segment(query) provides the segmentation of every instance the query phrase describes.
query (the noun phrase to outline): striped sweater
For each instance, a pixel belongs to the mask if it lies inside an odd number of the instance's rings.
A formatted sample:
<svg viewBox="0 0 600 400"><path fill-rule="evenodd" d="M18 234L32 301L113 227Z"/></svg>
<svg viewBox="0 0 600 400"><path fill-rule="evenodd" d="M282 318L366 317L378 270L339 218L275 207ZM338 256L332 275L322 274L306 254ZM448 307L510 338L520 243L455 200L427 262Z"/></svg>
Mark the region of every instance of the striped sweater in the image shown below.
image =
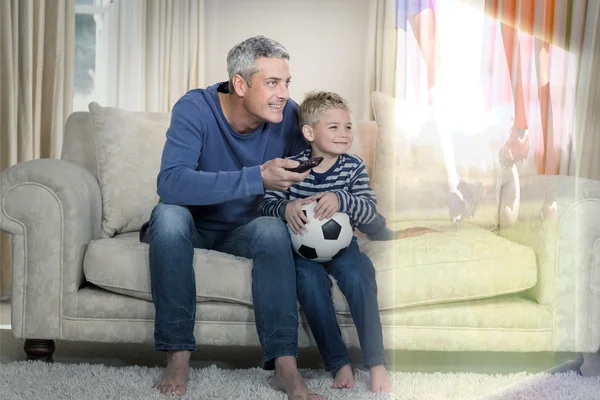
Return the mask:
<svg viewBox="0 0 600 400"><path fill-rule="evenodd" d="M339 204L339 211L348 214L354 226L368 224L375 220L378 216L376 209L376 196L369 184L369 178L363 160L356 155L344 154L339 156L335 164L327 171L323 173L312 171L308 177L301 183L293 185L286 192L267 190L260 206L260 213L264 216L276 216L284 219L284 204L295 199L306 198L321 192L333 192L338 196ZM297 155L288 158L293 160L302 161L311 158L312 150L308 149Z"/></svg>

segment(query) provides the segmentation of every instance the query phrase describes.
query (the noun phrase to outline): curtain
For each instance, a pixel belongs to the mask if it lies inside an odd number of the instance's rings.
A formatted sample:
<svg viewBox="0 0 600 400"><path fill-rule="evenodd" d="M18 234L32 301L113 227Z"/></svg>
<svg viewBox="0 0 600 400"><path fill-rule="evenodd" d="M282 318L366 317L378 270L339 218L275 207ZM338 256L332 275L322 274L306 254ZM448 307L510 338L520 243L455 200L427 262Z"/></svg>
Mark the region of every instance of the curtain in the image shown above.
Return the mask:
<svg viewBox="0 0 600 400"><path fill-rule="evenodd" d="M576 116L578 108L578 84L589 71L582 71L581 66L588 4L588 0L397 0L398 63L395 93L395 97L447 107L446 114L456 130L483 129L481 119L504 119L507 127L505 148L513 151L512 157L519 151L512 146L517 139L529 141L522 157L534 164L537 174L570 174L571 156L576 145L575 138L583 140L577 132Z"/></svg>
<svg viewBox="0 0 600 400"><path fill-rule="evenodd" d="M117 102L116 106L130 110L168 112L177 100L190 89L201 87L204 82L202 60L204 49L204 35L202 27L204 8L204 0L183 0L173 1L151 0L128 0L119 2L119 15L117 87Z"/></svg>
<svg viewBox="0 0 600 400"><path fill-rule="evenodd" d="M396 0L375 0L370 2L369 30L368 31L370 35L367 42L367 53L369 56L367 60L367 69L366 73L369 78L363 94L365 115L359 117L364 120L371 120L374 118L371 103L371 92L378 91L394 96L394 92L396 75L396 31L395 27L396 15Z"/></svg>
<svg viewBox="0 0 600 400"><path fill-rule="evenodd" d="M597 180L600 180L600 117L600 85L597 80L600 75L600 28L597 23L600 19L600 2L596 1L589 3L585 28L584 43L580 65L577 94L576 135L575 142L576 146L572 149L569 174Z"/></svg>
<svg viewBox="0 0 600 400"><path fill-rule="evenodd" d="M0 4L0 104L0 172L16 163L39 158L59 158L62 147L63 128L72 107L74 36L74 0L2 0ZM10 236L3 232L0 239L0 297L10 297L11 283Z"/></svg>

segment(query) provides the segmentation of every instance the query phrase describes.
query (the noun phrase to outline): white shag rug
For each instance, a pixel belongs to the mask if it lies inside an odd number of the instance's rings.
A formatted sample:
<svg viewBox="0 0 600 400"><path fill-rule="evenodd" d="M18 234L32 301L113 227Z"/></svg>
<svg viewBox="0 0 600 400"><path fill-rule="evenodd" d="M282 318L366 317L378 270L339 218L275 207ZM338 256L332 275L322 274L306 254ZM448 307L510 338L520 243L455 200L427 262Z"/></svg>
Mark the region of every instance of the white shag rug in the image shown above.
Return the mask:
<svg viewBox="0 0 600 400"><path fill-rule="evenodd" d="M468 373L414 373L390 372L396 392L392 395L371 393L368 388L368 371L356 370L356 385L354 389L339 390L330 388L332 377L322 370L300 370L310 388L324 395L326 399L346 399L457 400L484 399L489 400L544 400L549 399L600 400L600 377L582 377L572 373L554 375L521 373L504 375L491 375ZM0 396L1 400L26 399L30 400L91 399L134 399L145 400L166 398L150 387L160 375L163 369L134 366L126 367L114 367L97 364L51 364L36 362L16 362L8 364L0 364ZM191 379L184 399L221 400L286 400L285 394L270 389L269 382L272 373L258 368L239 370L220 369L214 366L191 369Z"/></svg>

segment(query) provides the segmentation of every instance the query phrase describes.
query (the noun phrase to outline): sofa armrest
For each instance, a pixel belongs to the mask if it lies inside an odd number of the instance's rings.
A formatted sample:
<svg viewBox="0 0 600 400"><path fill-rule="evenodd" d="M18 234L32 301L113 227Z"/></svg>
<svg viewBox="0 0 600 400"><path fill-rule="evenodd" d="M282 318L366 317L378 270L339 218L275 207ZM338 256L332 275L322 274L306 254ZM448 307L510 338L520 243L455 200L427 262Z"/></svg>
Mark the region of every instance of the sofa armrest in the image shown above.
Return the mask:
<svg viewBox="0 0 600 400"><path fill-rule="evenodd" d="M553 315L554 345L557 351L597 352L600 347L600 181L566 176L530 176L521 180L521 203L519 219L514 225L500 226L499 235L515 242L531 247L536 255L538 267L538 284L528 292L541 304L545 306ZM543 219L541 214L543 203L549 200L551 206L555 198L556 202L555 213L546 212ZM552 211L552 207L545 210Z"/></svg>
<svg viewBox="0 0 600 400"><path fill-rule="evenodd" d="M77 292L84 280L82 263L86 248L90 241L100 237L102 206L100 189L97 181L88 170L68 162L54 159L40 159L20 163L5 170L0 176L0 229L12 234L13 267L12 298L12 328L14 337L25 338L52 339L60 337L60 318L65 294Z"/></svg>

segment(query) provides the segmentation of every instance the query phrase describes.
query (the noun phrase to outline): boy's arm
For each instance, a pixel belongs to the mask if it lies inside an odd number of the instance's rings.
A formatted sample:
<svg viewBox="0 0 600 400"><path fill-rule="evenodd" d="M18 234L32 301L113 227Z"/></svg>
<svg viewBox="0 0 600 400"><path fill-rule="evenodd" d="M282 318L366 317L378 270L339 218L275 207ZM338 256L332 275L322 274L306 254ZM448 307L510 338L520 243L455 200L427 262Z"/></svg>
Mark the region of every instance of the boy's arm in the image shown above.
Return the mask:
<svg viewBox="0 0 600 400"><path fill-rule="evenodd" d="M367 224L359 224L356 226L358 230L367 235L369 239L377 241L383 241L392 240L396 238L396 233L387 227L386 218L382 215L377 212L375 217L372 221Z"/></svg>
<svg viewBox="0 0 600 400"><path fill-rule="evenodd" d="M161 168L157 178L157 193L162 201L169 204L186 205L207 205L216 204L248 196L259 195L264 192L260 166L246 167L237 171L227 171L211 172L197 171L198 161L202 153L203 137L206 133L202 121L196 120L199 113L198 105L190 101L184 100L177 103L173 108L165 145L162 154Z"/></svg>
<svg viewBox="0 0 600 400"><path fill-rule="evenodd" d="M347 213L355 224L366 224L372 221L377 216L376 205L376 197L375 192L370 188L369 179L364 162L360 159L360 164L352 173L350 180L349 190L332 190L338 196L339 204L339 211Z"/></svg>
<svg viewBox="0 0 600 400"><path fill-rule="evenodd" d="M260 205L260 214L263 216L273 216L281 218L283 220L285 220L285 206L288 201L288 196L286 192L267 190Z"/></svg>
<svg viewBox="0 0 600 400"><path fill-rule="evenodd" d="M290 196L290 190L285 191L267 190L261 202L259 209L261 216L275 216L280 218L285 221L285 209L288 202L291 201ZM293 154L295 155L287 158L289 159L299 161L303 159L304 151ZM303 142L306 143L306 142L303 138Z"/></svg>

